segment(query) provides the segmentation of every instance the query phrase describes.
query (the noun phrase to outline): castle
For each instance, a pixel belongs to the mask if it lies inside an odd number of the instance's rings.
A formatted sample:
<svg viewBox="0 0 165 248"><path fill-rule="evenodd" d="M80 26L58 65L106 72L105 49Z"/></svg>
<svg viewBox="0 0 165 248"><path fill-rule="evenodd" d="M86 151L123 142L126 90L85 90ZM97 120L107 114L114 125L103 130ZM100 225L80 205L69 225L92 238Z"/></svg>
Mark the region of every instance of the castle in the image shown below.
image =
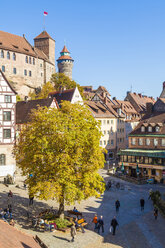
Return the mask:
<svg viewBox="0 0 165 248"><path fill-rule="evenodd" d="M0 68L12 85L18 94L23 97L28 95L30 91L42 87L42 85L50 80L52 74L56 72L55 63L55 40L45 31L41 32L38 36L34 38L34 46L31 45L27 40L23 34L23 37L5 32L0 30ZM73 60L70 56L70 54L65 45L62 51L61 50L61 55L57 61L59 72L63 73L68 76L72 79L72 72Z"/></svg>

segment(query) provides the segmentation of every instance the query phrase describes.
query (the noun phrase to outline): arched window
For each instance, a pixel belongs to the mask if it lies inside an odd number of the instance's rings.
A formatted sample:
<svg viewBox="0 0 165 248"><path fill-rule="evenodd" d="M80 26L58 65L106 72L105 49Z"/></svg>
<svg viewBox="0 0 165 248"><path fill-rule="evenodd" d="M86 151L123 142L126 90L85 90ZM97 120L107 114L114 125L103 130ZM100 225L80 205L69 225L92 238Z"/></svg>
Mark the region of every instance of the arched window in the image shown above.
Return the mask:
<svg viewBox="0 0 165 248"><path fill-rule="evenodd" d="M31 64L31 57L29 57L29 64Z"/></svg>
<svg viewBox="0 0 165 248"><path fill-rule="evenodd" d="M10 59L10 52L8 50L7 55L7 59Z"/></svg>
<svg viewBox="0 0 165 248"><path fill-rule="evenodd" d="M25 57L25 62L28 63L28 56Z"/></svg>
<svg viewBox="0 0 165 248"><path fill-rule="evenodd" d="M6 165L6 158L5 154L0 154L0 165Z"/></svg>
<svg viewBox="0 0 165 248"><path fill-rule="evenodd" d="M1 58L4 58L4 52L5 51L1 50Z"/></svg>
<svg viewBox="0 0 165 248"><path fill-rule="evenodd" d="M13 53L13 58L14 62L16 59L16 55L17 54Z"/></svg>
<svg viewBox="0 0 165 248"><path fill-rule="evenodd" d="M33 65L35 65L35 58L33 58Z"/></svg>

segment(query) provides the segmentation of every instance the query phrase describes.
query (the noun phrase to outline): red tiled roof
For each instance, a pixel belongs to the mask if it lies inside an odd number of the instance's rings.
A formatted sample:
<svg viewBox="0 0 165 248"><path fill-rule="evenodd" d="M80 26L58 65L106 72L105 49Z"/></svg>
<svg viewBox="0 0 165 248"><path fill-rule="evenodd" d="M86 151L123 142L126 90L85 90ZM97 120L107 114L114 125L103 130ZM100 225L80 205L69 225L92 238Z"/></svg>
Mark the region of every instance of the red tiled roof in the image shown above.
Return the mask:
<svg viewBox="0 0 165 248"><path fill-rule="evenodd" d="M70 56L66 55L62 55L64 56L60 56L57 60L58 61L59 60L63 60L68 59L69 60L73 60Z"/></svg>
<svg viewBox="0 0 165 248"><path fill-rule="evenodd" d="M61 53L66 52L64 53L69 53L68 49L67 49L65 45L63 49L61 52Z"/></svg>
<svg viewBox="0 0 165 248"><path fill-rule="evenodd" d="M34 40L37 39L48 38L52 39L52 38L46 31L42 31L39 35L34 38Z"/></svg>
<svg viewBox="0 0 165 248"><path fill-rule="evenodd" d="M5 222L1 220L0 221L0 247L3 248L21 248L25 247L34 248L41 248L41 247L34 239L31 235L23 233L23 232L17 229L16 228L11 226Z"/></svg>
<svg viewBox="0 0 165 248"><path fill-rule="evenodd" d="M49 96L55 97L59 105L60 105L61 101L71 101L75 90L75 88L72 89L64 90L52 92L49 93Z"/></svg>

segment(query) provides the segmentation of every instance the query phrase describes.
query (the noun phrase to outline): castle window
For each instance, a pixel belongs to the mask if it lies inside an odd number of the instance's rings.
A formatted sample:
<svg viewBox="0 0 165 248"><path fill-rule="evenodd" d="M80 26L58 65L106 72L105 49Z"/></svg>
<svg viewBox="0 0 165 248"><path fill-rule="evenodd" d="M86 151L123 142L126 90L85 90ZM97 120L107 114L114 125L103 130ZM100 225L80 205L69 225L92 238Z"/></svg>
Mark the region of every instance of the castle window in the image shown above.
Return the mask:
<svg viewBox="0 0 165 248"><path fill-rule="evenodd" d="M141 132L145 132L145 127L143 126L141 126Z"/></svg>
<svg viewBox="0 0 165 248"><path fill-rule="evenodd" d="M40 67L42 67L42 64L40 64Z"/></svg>
<svg viewBox="0 0 165 248"><path fill-rule="evenodd" d="M28 56L25 57L25 62L28 63Z"/></svg>
<svg viewBox="0 0 165 248"><path fill-rule="evenodd" d="M17 54L13 53L13 60L16 61L16 55Z"/></svg>
<svg viewBox="0 0 165 248"><path fill-rule="evenodd" d="M10 139L11 137L11 129L3 129L3 138L6 139Z"/></svg>
<svg viewBox="0 0 165 248"><path fill-rule="evenodd" d="M33 76L32 75L32 72L30 70L29 72L29 77Z"/></svg>
<svg viewBox="0 0 165 248"><path fill-rule="evenodd" d="M0 165L6 165L6 158L5 154L0 154Z"/></svg>
<svg viewBox="0 0 165 248"><path fill-rule="evenodd" d="M163 139L161 140L162 146L165 146L165 139Z"/></svg>
<svg viewBox="0 0 165 248"><path fill-rule="evenodd" d="M2 72L5 72L5 67L6 66L2 65Z"/></svg>
<svg viewBox="0 0 165 248"><path fill-rule="evenodd" d="M5 51L1 50L1 58L4 58L4 52Z"/></svg>
<svg viewBox="0 0 165 248"><path fill-rule="evenodd" d="M29 64L31 64L31 57L29 57Z"/></svg>
<svg viewBox="0 0 165 248"><path fill-rule="evenodd" d="M115 141L111 140L111 144L113 147L114 142Z"/></svg>
<svg viewBox="0 0 165 248"><path fill-rule="evenodd" d="M7 55L7 59L10 59L10 54L8 50Z"/></svg>
<svg viewBox="0 0 165 248"><path fill-rule="evenodd" d="M27 76L27 70L25 68L24 73L24 75Z"/></svg>
<svg viewBox="0 0 165 248"><path fill-rule="evenodd" d="M33 58L33 65L35 65L35 58Z"/></svg>
<svg viewBox="0 0 165 248"><path fill-rule="evenodd" d="M11 121L11 111L4 111L3 114L3 121Z"/></svg>
<svg viewBox="0 0 165 248"><path fill-rule="evenodd" d="M5 102L6 103L11 103L12 101L11 95L5 95L5 100L4 98Z"/></svg>
<svg viewBox="0 0 165 248"><path fill-rule="evenodd" d="M13 68L13 74L16 74L17 73L16 68Z"/></svg>
<svg viewBox="0 0 165 248"><path fill-rule="evenodd" d="M42 72L41 74L41 78L43 76Z"/></svg>

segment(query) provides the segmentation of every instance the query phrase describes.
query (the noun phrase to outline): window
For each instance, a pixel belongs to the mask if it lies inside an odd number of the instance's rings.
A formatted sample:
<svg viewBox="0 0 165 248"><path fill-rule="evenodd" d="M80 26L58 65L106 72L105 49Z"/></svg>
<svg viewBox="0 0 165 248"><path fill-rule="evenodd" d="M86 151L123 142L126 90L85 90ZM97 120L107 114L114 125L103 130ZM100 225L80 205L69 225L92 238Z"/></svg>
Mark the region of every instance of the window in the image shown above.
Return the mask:
<svg viewBox="0 0 165 248"><path fill-rule="evenodd" d="M16 72L16 68L13 68L13 74L14 74L18 73Z"/></svg>
<svg viewBox="0 0 165 248"><path fill-rule="evenodd" d="M152 132L152 127L150 125L148 128L148 132Z"/></svg>
<svg viewBox="0 0 165 248"><path fill-rule="evenodd" d="M3 129L3 135L4 139L8 139L11 138L11 129Z"/></svg>
<svg viewBox="0 0 165 248"><path fill-rule="evenodd" d="M16 55L17 54L13 53L13 60L16 61Z"/></svg>
<svg viewBox="0 0 165 248"><path fill-rule="evenodd" d="M33 65L35 65L35 58L33 58Z"/></svg>
<svg viewBox="0 0 165 248"><path fill-rule="evenodd" d="M104 129L104 134L105 136L106 132Z"/></svg>
<svg viewBox="0 0 165 248"><path fill-rule="evenodd" d="M134 145L135 145L136 141L136 139L135 138L131 138L131 144Z"/></svg>
<svg viewBox="0 0 165 248"><path fill-rule="evenodd" d="M42 67L42 64L40 64L40 67Z"/></svg>
<svg viewBox="0 0 165 248"><path fill-rule="evenodd" d="M139 137L138 142L139 145L143 145L143 140L144 139L140 138Z"/></svg>
<svg viewBox="0 0 165 248"><path fill-rule="evenodd" d="M32 72L30 70L29 72L29 77L33 76L32 75Z"/></svg>
<svg viewBox="0 0 165 248"><path fill-rule="evenodd" d="M6 158L5 154L0 154L0 165L5 165L6 163Z"/></svg>
<svg viewBox="0 0 165 248"><path fill-rule="evenodd" d="M100 146L102 146L102 141L100 141Z"/></svg>
<svg viewBox="0 0 165 248"><path fill-rule="evenodd" d="M113 147L114 144L114 140L111 140L111 144Z"/></svg>
<svg viewBox="0 0 165 248"><path fill-rule="evenodd" d="M113 120L111 120L111 124L113 124Z"/></svg>
<svg viewBox="0 0 165 248"><path fill-rule="evenodd" d="M12 101L10 100L12 100L10 95L5 95L5 103L11 103Z"/></svg>
<svg viewBox="0 0 165 248"><path fill-rule="evenodd" d="M165 146L165 139L163 139L161 140L162 146Z"/></svg>
<svg viewBox="0 0 165 248"><path fill-rule="evenodd" d="M6 66L2 65L2 72L5 72L5 67Z"/></svg>
<svg viewBox="0 0 165 248"><path fill-rule="evenodd" d="M25 68L24 73L24 75L27 76L27 70Z"/></svg>
<svg viewBox="0 0 165 248"><path fill-rule="evenodd" d="M106 145L106 140L104 140L104 145Z"/></svg>
<svg viewBox="0 0 165 248"><path fill-rule="evenodd" d="M141 126L141 132L145 132L145 127L143 126Z"/></svg>
<svg viewBox="0 0 165 248"><path fill-rule="evenodd" d="M105 121L104 119L103 124L106 124L106 120Z"/></svg>
<svg viewBox="0 0 165 248"><path fill-rule="evenodd" d="M154 169L152 169L151 172L152 175L156 175L156 170Z"/></svg>
<svg viewBox="0 0 165 248"><path fill-rule="evenodd" d="M110 134L110 131L108 129L107 134Z"/></svg>
<svg viewBox="0 0 165 248"><path fill-rule="evenodd" d="M7 55L7 59L10 59L10 52L8 50Z"/></svg>
<svg viewBox="0 0 165 248"><path fill-rule="evenodd" d="M113 128L111 126L111 133L113 136Z"/></svg>
<svg viewBox="0 0 165 248"><path fill-rule="evenodd" d="M11 121L11 111L4 111L3 114L3 121Z"/></svg>
<svg viewBox="0 0 165 248"><path fill-rule="evenodd" d="M25 62L28 63L28 56L25 57Z"/></svg>
<svg viewBox="0 0 165 248"><path fill-rule="evenodd" d="M1 50L1 58L4 58L4 52L5 51Z"/></svg>
<svg viewBox="0 0 165 248"><path fill-rule="evenodd" d="M160 131L160 127L158 126L156 126L155 131L158 132Z"/></svg>
<svg viewBox="0 0 165 248"><path fill-rule="evenodd" d="M150 145L150 139L148 137L146 140L146 145Z"/></svg>
<svg viewBox="0 0 165 248"><path fill-rule="evenodd" d="M31 64L31 57L29 57L29 64Z"/></svg>
<svg viewBox="0 0 165 248"><path fill-rule="evenodd" d="M110 141L108 139L107 144L110 145Z"/></svg>
<svg viewBox="0 0 165 248"><path fill-rule="evenodd" d="M109 120L107 120L107 124L109 124Z"/></svg>
<svg viewBox="0 0 165 248"><path fill-rule="evenodd" d="M158 139L155 138L154 141L154 146L157 146L158 144Z"/></svg>

